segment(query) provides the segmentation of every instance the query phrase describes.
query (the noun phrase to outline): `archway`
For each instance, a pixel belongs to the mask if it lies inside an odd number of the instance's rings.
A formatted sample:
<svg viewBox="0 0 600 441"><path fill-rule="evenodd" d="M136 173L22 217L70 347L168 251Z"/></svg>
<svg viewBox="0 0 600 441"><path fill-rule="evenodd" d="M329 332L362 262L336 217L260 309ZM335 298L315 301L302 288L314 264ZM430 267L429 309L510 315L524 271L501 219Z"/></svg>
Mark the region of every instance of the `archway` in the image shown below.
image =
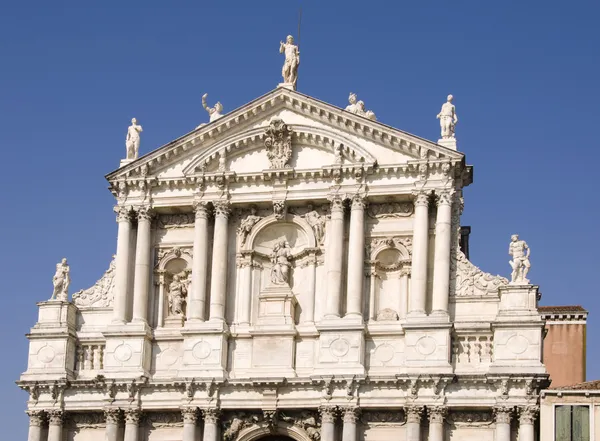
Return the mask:
<svg viewBox="0 0 600 441"><path fill-rule="evenodd" d="M277 435L269 435L260 438L256 441L294 441L293 438L287 437L289 436Z"/></svg>

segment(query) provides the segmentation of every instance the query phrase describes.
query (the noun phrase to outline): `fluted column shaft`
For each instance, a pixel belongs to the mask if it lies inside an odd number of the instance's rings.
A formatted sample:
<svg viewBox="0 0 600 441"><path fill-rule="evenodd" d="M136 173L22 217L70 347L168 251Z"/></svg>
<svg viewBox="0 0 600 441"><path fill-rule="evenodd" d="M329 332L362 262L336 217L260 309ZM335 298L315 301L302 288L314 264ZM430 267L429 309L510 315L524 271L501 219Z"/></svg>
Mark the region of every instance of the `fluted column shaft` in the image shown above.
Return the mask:
<svg viewBox="0 0 600 441"><path fill-rule="evenodd" d="M198 416L198 411L196 407L189 407L185 408L182 408L183 424L183 432L182 441L196 441L196 428Z"/></svg>
<svg viewBox="0 0 600 441"><path fill-rule="evenodd" d="M333 318L340 316L340 304L342 289L343 242L344 214L343 200L339 197L334 197L331 202L331 218L329 223L328 232L329 237L327 255L327 289L326 312L326 317Z"/></svg>
<svg viewBox="0 0 600 441"><path fill-rule="evenodd" d="M250 325L250 316L252 297L252 252L245 252L239 256L237 265L240 272L240 289L239 291L240 295L238 303L238 323L241 325Z"/></svg>
<svg viewBox="0 0 600 441"><path fill-rule="evenodd" d="M139 422L141 414L140 409L127 409L125 412L125 426L124 441L139 441Z"/></svg>
<svg viewBox="0 0 600 441"><path fill-rule="evenodd" d="M447 315L448 309L450 278L450 261L451 239L452 226L451 225L452 209L451 192L445 191L439 194L437 200L437 216L435 230L434 269L433 274L433 288L432 311L433 314Z"/></svg>
<svg viewBox="0 0 600 441"><path fill-rule="evenodd" d="M227 259L228 237L228 217L230 213L230 207L229 202L225 201L215 202L215 221L213 245L210 300L210 321L224 321L225 315L225 309L227 278Z"/></svg>
<svg viewBox="0 0 600 441"><path fill-rule="evenodd" d="M421 435L421 420L423 411L423 407L419 406L411 406L406 409L407 422L406 425L406 441L420 441Z"/></svg>
<svg viewBox="0 0 600 441"><path fill-rule="evenodd" d="M495 431L495 441L511 441L511 417L512 409L508 407L501 406L494 409L495 415L496 426Z"/></svg>
<svg viewBox="0 0 600 441"><path fill-rule="evenodd" d="M342 437L342 441L357 441L357 412L358 412L357 408L351 407L343 409L343 422Z"/></svg>
<svg viewBox="0 0 600 441"><path fill-rule="evenodd" d="M117 408L112 408L104 410L106 424L105 429L105 441L117 441L118 435L118 428L121 416L121 411Z"/></svg>
<svg viewBox="0 0 600 441"><path fill-rule="evenodd" d="M118 323L125 324L127 319L128 289L130 254L131 232L131 221L130 210L126 207L119 207L117 213L118 230L117 241L117 252L115 262L115 285L114 290L113 323Z"/></svg>
<svg viewBox="0 0 600 441"><path fill-rule="evenodd" d="M142 322L146 323L148 320L148 309L149 289L151 250L151 230L152 210L148 207L141 207L138 211L138 224L136 244L136 250L134 280L133 319L134 322Z"/></svg>
<svg viewBox="0 0 600 441"><path fill-rule="evenodd" d="M201 202L194 204L195 216L192 273L191 290L188 308L188 321L193 322L202 322L205 318L206 288L207 282L207 270L208 248L209 239L208 236L208 221L209 215L206 203Z"/></svg>
<svg viewBox="0 0 600 441"><path fill-rule="evenodd" d="M204 426L203 441L218 441L219 432L218 427L220 412L218 409L213 408L203 409L204 421Z"/></svg>
<svg viewBox="0 0 600 441"><path fill-rule="evenodd" d="M52 410L48 412L48 424L49 422L48 431L48 441L62 441L62 437L64 417L64 412L61 410Z"/></svg>
<svg viewBox="0 0 600 441"><path fill-rule="evenodd" d="M350 230L348 252L347 294L346 315L352 317L356 317L362 319L362 302L364 283L364 256L365 236L364 232L365 228L364 212L365 208L365 201L363 197L359 195L355 195L352 200L350 222Z"/></svg>
<svg viewBox="0 0 600 441"><path fill-rule="evenodd" d="M28 437L27 441L41 441L42 426L44 418L44 415L42 411L31 410L26 412L29 416L29 426Z"/></svg>
<svg viewBox="0 0 600 441"><path fill-rule="evenodd" d="M335 429L336 409L332 407L320 407L321 419L321 441L335 441Z"/></svg>
<svg viewBox="0 0 600 441"><path fill-rule="evenodd" d="M409 276L411 271L410 266L406 266L408 267L403 267L400 273L400 298L399 319L405 319L408 312L409 286Z"/></svg>
<svg viewBox="0 0 600 441"><path fill-rule="evenodd" d="M519 424L519 441L534 441L535 437L534 426L535 420L537 416L538 410L537 406L528 406L520 409Z"/></svg>
<svg viewBox="0 0 600 441"><path fill-rule="evenodd" d="M429 409L429 441L444 441L444 418L446 414L446 408L440 406Z"/></svg>
<svg viewBox="0 0 600 441"><path fill-rule="evenodd" d="M409 306L409 315L421 315L425 314L427 282L428 239L429 221L429 194L425 192L421 192L416 195L413 234L412 271L412 282Z"/></svg>

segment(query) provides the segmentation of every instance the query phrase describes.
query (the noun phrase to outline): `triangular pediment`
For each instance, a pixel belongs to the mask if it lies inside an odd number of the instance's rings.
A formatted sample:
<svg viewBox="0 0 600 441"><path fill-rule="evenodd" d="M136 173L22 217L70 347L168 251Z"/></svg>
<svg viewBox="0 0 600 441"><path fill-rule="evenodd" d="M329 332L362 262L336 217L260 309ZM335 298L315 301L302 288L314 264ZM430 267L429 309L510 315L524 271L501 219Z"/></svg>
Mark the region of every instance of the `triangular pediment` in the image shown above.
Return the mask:
<svg viewBox="0 0 600 441"><path fill-rule="evenodd" d="M249 175L273 168L267 157L265 145L266 131L273 120L280 119L290 127L293 137L293 153L288 166L296 171L320 170L338 167L416 167L424 161L435 163L460 163L465 160L463 154L373 120L346 111L335 106L286 88L278 88L208 124L204 125L156 150L147 154L107 175L107 179L113 183L121 179L153 177L159 179L191 179L199 174L227 172L239 175Z"/></svg>

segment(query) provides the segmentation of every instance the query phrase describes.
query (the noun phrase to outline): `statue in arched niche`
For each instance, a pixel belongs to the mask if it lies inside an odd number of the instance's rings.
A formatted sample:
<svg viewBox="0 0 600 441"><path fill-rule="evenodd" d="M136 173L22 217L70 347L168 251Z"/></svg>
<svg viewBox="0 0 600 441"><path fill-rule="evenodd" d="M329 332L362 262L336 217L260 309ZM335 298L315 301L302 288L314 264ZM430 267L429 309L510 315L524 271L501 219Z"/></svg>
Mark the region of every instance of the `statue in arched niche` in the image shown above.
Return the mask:
<svg viewBox="0 0 600 441"><path fill-rule="evenodd" d="M271 271L271 282L275 285L289 285L290 279L291 260L292 256L291 248L286 239L280 239L274 246L271 256L271 261L273 265Z"/></svg>
<svg viewBox="0 0 600 441"><path fill-rule="evenodd" d="M183 315L183 308L185 300L185 296L187 295L187 279L181 279L180 275L174 275L172 281L169 285L169 293L168 298L170 313L170 315L178 316Z"/></svg>

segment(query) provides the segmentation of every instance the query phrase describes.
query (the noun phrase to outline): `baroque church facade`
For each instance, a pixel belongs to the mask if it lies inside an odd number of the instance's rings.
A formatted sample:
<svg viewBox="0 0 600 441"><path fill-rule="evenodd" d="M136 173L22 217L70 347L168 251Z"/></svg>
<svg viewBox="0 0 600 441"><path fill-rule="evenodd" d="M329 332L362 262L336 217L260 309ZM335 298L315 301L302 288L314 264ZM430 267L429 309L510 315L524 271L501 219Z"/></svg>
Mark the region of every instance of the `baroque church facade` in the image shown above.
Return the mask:
<svg viewBox="0 0 600 441"><path fill-rule="evenodd" d="M538 288L523 278L514 282L484 272L470 263L461 246L462 189L472 183L472 168L456 147L454 105L441 110L442 139L435 143L379 123L352 94L345 110L295 91L293 39L280 49L286 56L283 85L236 110L221 115L222 106L208 107L211 122L144 156L138 157L141 126L133 121L128 140L128 158L107 178L116 201L118 233L115 259L95 286L68 296L68 263L58 264L53 298L39 304L39 320L31 330L28 366L17 383L28 392L29 441L280 441L495 440L534 441L540 388L546 387L548 376L541 360L543 322L537 308Z"/></svg>

